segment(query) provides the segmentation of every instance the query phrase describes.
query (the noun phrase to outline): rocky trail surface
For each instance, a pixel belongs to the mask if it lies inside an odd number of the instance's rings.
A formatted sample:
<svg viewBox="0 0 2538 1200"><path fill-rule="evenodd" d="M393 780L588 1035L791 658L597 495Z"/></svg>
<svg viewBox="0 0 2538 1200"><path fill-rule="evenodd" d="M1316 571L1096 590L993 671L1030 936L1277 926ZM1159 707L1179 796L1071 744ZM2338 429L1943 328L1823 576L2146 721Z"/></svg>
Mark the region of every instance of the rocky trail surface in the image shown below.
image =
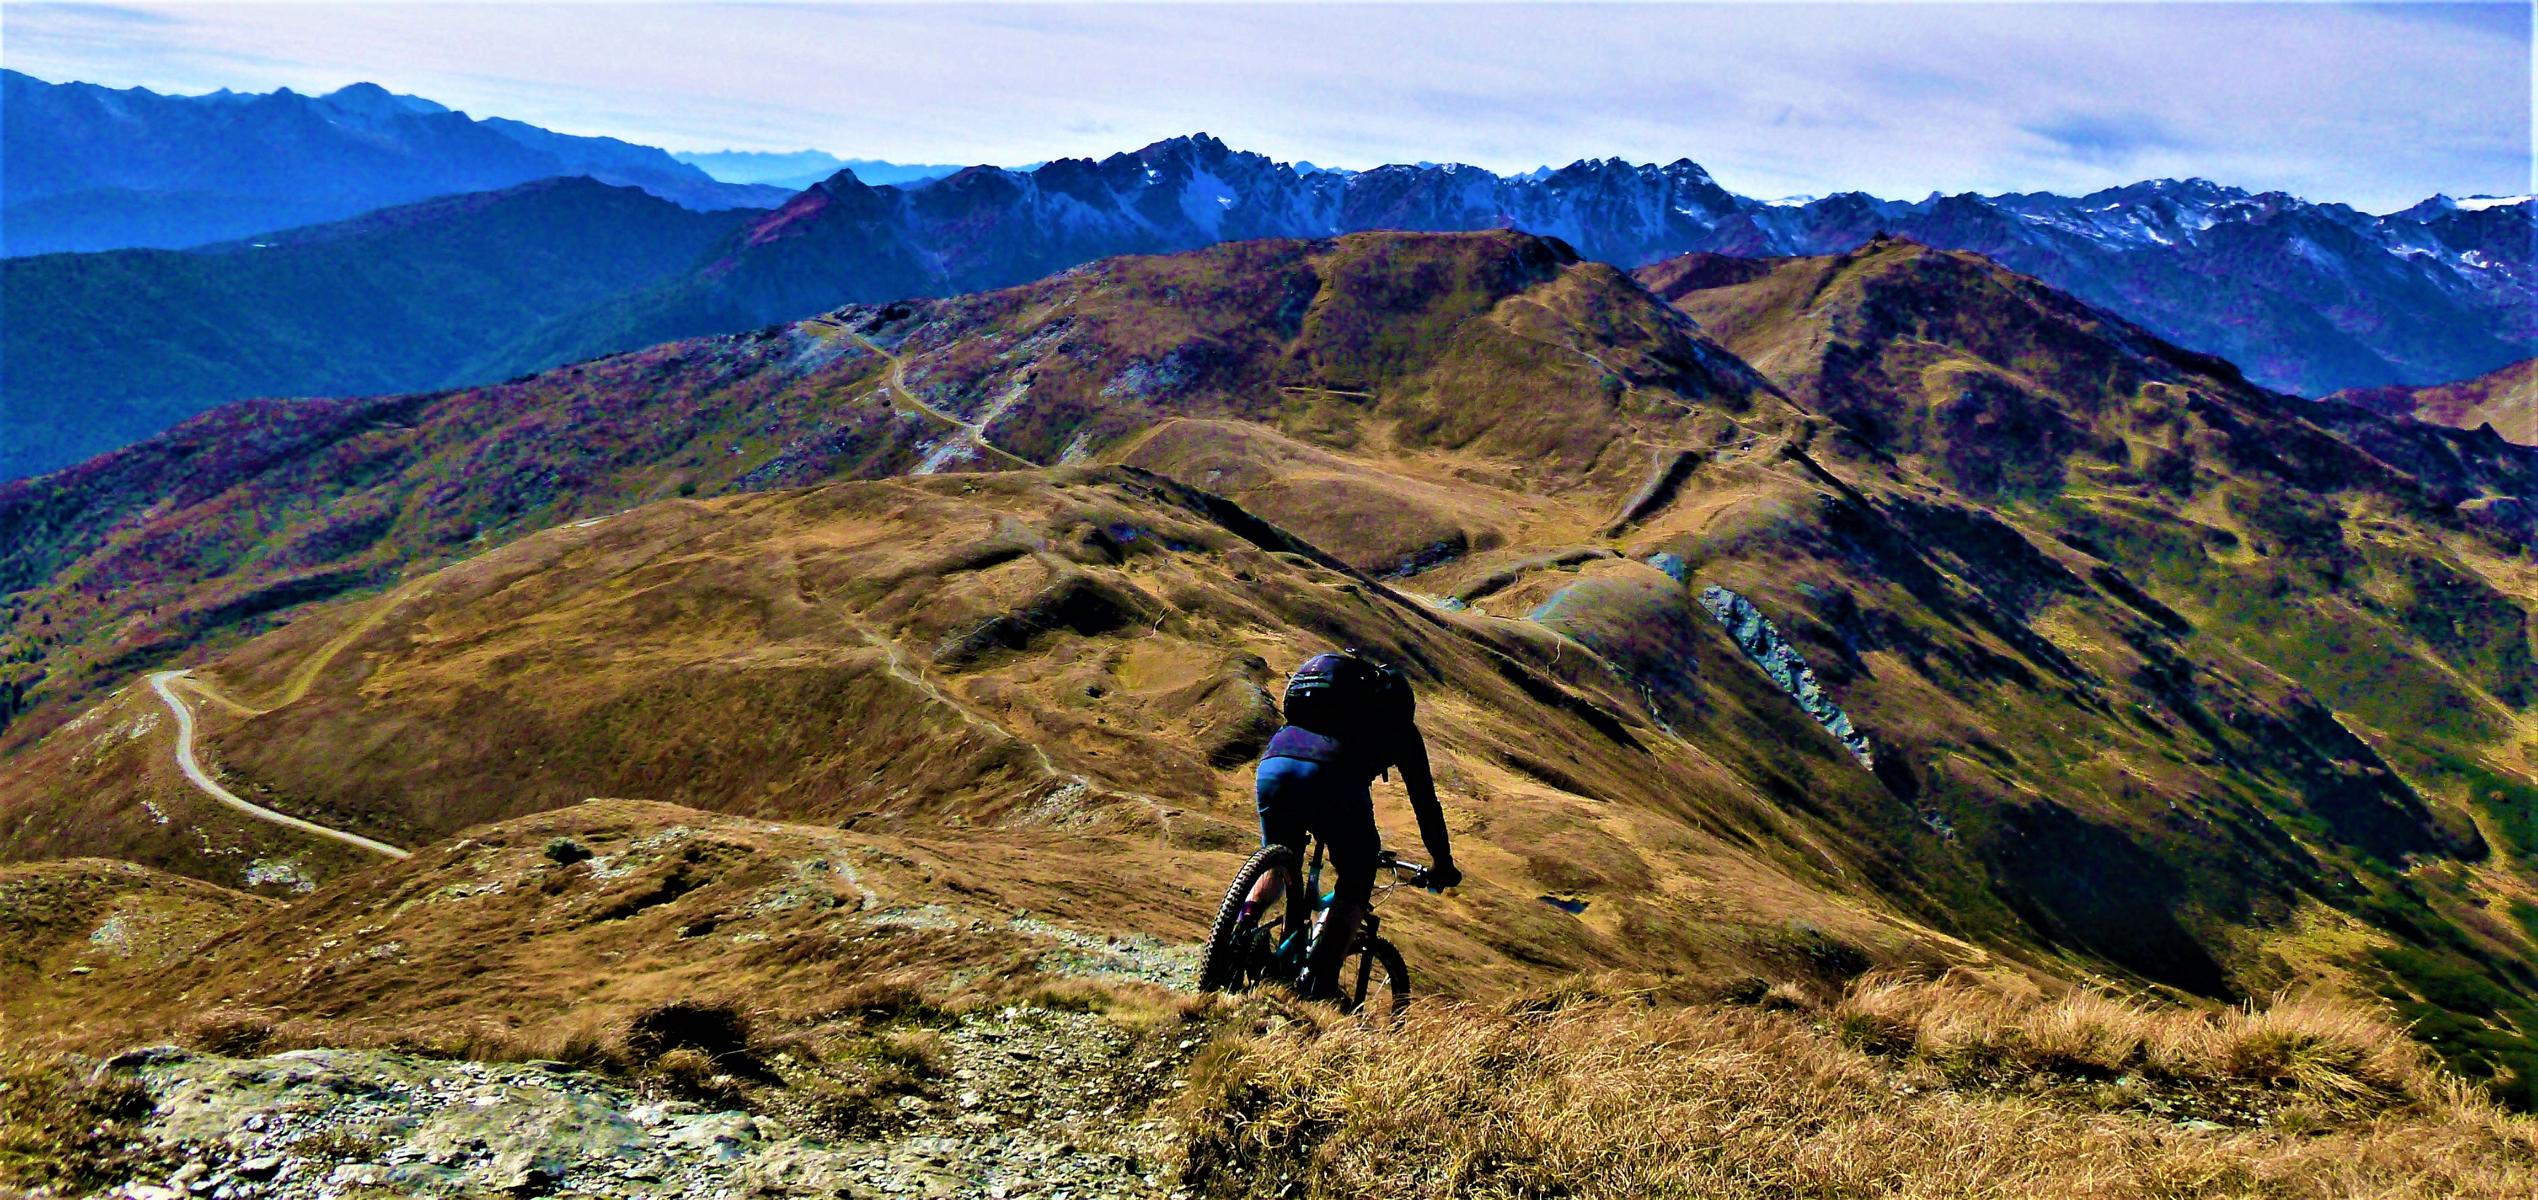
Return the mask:
<svg viewBox="0 0 2538 1200"><path fill-rule="evenodd" d="M1009 465L1028 469L1039 465L997 446L987 438L986 429L1011 401L1011 396L974 421L965 420L924 400L906 384L904 357L886 349L861 333L849 334L866 350L885 359L889 363L889 387L904 406L953 427L958 435L929 451L914 473L921 475L935 474L951 464L984 455L999 459Z"/></svg>
<svg viewBox="0 0 2538 1200"><path fill-rule="evenodd" d="M939 1029L940 1072L850 1133L841 1133L811 1113L707 1104L557 1062L479 1063L380 1051L320 1049L240 1059L160 1047L130 1052L99 1068L141 1082L158 1107L145 1128L180 1165L162 1179L132 1181L110 1194L130 1200L314 1200L396 1196L781 1197L1091 1197L1171 1195L1166 1124L1147 1113L1179 1086L1175 1078L1204 1038L1181 1031L1142 1036L1097 1013L1028 1006L967 1014Z"/></svg>

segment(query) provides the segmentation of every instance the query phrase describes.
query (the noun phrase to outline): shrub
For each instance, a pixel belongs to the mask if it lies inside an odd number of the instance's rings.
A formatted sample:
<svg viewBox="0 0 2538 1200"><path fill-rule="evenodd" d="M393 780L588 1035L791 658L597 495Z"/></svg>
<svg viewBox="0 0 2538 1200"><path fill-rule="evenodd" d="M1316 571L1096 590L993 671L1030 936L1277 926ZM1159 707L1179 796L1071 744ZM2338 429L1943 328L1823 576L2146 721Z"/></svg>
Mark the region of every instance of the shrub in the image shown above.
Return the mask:
<svg viewBox="0 0 2538 1200"><path fill-rule="evenodd" d="M714 1057L696 1048L682 1046L662 1053L650 1063L651 1072L673 1093L686 1098L718 1105L730 1105L739 1101L740 1080L722 1070Z"/></svg>
<svg viewBox="0 0 2538 1200"><path fill-rule="evenodd" d="M232 1056L249 1056L261 1053L273 1043L276 1030L271 1020L259 1014L231 1009L215 1009L195 1019L179 1035L178 1040L191 1047L211 1053Z"/></svg>
<svg viewBox="0 0 2538 1200"><path fill-rule="evenodd" d="M651 1063L676 1049L695 1050L716 1063L747 1057L748 1027L745 1017L729 1005L679 1001L650 1008L630 1019L623 1041L628 1056L638 1065Z"/></svg>

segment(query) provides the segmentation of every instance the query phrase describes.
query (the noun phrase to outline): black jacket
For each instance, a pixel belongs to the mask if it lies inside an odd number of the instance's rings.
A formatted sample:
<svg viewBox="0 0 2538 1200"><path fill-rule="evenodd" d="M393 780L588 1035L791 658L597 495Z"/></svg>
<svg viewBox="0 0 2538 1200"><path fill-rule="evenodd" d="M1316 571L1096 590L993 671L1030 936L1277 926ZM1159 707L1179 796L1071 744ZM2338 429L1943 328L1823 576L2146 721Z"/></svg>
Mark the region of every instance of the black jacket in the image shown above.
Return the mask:
<svg viewBox="0 0 2538 1200"><path fill-rule="evenodd" d="M1367 736L1340 738L1292 725L1284 726L1272 737L1263 758L1286 757L1325 764L1343 770L1370 784L1376 776L1397 767L1401 772L1424 844L1435 866L1451 864L1450 844L1423 737L1414 721L1402 721L1389 732L1371 731Z"/></svg>

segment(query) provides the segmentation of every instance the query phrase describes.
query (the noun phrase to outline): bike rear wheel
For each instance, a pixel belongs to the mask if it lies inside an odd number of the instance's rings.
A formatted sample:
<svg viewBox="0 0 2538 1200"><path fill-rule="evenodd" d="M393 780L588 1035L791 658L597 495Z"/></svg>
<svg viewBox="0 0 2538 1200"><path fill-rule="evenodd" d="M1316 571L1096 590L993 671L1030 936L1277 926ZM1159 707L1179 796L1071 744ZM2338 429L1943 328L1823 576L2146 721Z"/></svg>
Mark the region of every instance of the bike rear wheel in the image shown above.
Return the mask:
<svg viewBox="0 0 2538 1200"><path fill-rule="evenodd" d="M1258 851L1238 870L1219 907L1201 964L1199 988L1204 991L1239 991L1294 972L1291 968L1281 972L1282 954L1300 951L1309 908L1305 903L1296 850L1272 845ZM1249 903L1256 885L1269 876L1278 879L1279 895L1264 904Z"/></svg>
<svg viewBox="0 0 2538 1200"><path fill-rule="evenodd" d="M1387 1024L1400 1015L1410 999L1410 982L1406 964L1397 948L1387 940L1376 936L1363 942L1344 963L1340 980L1347 1008L1380 1024Z"/></svg>

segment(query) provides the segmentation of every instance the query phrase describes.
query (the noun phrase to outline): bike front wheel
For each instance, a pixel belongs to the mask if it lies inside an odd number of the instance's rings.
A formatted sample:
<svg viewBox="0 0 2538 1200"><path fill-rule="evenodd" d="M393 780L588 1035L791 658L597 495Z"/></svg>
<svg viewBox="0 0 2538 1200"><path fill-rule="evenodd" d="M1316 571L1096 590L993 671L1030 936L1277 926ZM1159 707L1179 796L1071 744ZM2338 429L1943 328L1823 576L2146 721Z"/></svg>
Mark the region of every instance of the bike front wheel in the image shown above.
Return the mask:
<svg viewBox="0 0 2538 1200"><path fill-rule="evenodd" d="M1239 991L1282 976L1291 983L1294 967L1280 968L1291 959L1299 961L1307 921L1297 853L1286 846L1263 846L1238 870L1221 903L1202 960L1198 987L1203 991ZM1253 894L1266 881L1274 881L1272 894L1264 901L1254 901Z"/></svg>
<svg viewBox="0 0 2538 1200"><path fill-rule="evenodd" d="M1381 1024L1389 1024L1406 1008L1410 997L1410 978L1403 958L1395 945L1377 936L1362 943L1344 964L1341 977L1343 992L1349 1010Z"/></svg>

